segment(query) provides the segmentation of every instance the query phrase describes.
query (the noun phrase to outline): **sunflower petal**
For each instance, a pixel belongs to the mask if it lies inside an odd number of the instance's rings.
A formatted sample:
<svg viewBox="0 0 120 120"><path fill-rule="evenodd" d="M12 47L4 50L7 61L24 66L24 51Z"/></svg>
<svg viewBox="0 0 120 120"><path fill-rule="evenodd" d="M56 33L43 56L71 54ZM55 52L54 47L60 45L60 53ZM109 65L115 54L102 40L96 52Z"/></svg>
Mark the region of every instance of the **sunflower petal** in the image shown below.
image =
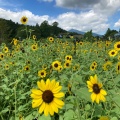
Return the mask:
<svg viewBox="0 0 120 120"><path fill-rule="evenodd" d="M43 91L45 91L45 84L44 80L40 80L42 81L38 81L37 84L40 90L41 89Z"/></svg>
<svg viewBox="0 0 120 120"><path fill-rule="evenodd" d="M49 88L51 90L55 87L56 83L55 80L52 80L50 85Z"/></svg>
<svg viewBox="0 0 120 120"><path fill-rule="evenodd" d="M58 108L55 102L54 101L50 103L50 105L52 108L54 112L58 113Z"/></svg>
<svg viewBox="0 0 120 120"><path fill-rule="evenodd" d="M50 79L47 79L46 84L46 90L50 89L49 88L50 83Z"/></svg>
<svg viewBox="0 0 120 120"><path fill-rule="evenodd" d="M99 103L100 99L100 94L97 94L96 97L96 103L100 104Z"/></svg>
<svg viewBox="0 0 120 120"><path fill-rule="evenodd" d="M43 101L42 99L33 99L32 104L32 108L34 108L40 106Z"/></svg>
<svg viewBox="0 0 120 120"><path fill-rule="evenodd" d="M47 103L43 102L39 109L39 113L42 113L44 111L46 104Z"/></svg>
<svg viewBox="0 0 120 120"><path fill-rule="evenodd" d="M101 89L100 92L102 95L107 95L107 92L105 90Z"/></svg>
<svg viewBox="0 0 120 120"><path fill-rule="evenodd" d="M52 107L52 104L50 102L49 107L49 111L50 115L54 116L52 115L54 115L54 111Z"/></svg>
<svg viewBox="0 0 120 120"><path fill-rule="evenodd" d="M55 87L52 91L54 93L58 93L62 88L62 86L57 86L59 87Z"/></svg>
<svg viewBox="0 0 120 120"><path fill-rule="evenodd" d="M32 94L30 96L35 99L43 98L42 97L42 95Z"/></svg>
<svg viewBox="0 0 120 120"><path fill-rule="evenodd" d="M91 96L92 102L94 102L96 98L96 94L94 93L92 93Z"/></svg>
<svg viewBox="0 0 120 120"><path fill-rule="evenodd" d="M54 94L54 97L60 98L64 96L64 93L63 92L59 92L59 93Z"/></svg>
<svg viewBox="0 0 120 120"><path fill-rule="evenodd" d="M54 97L54 102L59 105L62 106L64 105L64 102L62 100L55 98Z"/></svg>
<svg viewBox="0 0 120 120"><path fill-rule="evenodd" d="M44 110L44 115L47 116L48 116L49 112L49 106L47 102Z"/></svg>
<svg viewBox="0 0 120 120"><path fill-rule="evenodd" d="M30 91L34 94L38 95L42 95L43 92L39 90L35 89L33 89Z"/></svg>

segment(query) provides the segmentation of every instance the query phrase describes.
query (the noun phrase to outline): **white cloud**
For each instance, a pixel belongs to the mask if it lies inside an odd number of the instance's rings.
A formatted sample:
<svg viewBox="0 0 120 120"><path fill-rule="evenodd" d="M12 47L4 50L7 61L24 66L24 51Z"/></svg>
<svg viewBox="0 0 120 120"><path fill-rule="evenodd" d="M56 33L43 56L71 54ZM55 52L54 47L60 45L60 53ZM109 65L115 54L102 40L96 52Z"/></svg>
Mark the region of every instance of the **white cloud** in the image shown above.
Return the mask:
<svg viewBox="0 0 120 120"><path fill-rule="evenodd" d="M32 14L33 13L27 10L22 11L18 12L13 12L9 10L5 10L1 8L0 9L0 18L3 18L9 20L11 19L12 21L20 23L20 19L23 15L24 16L28 17L29 21L28 22L29 25L35 25L36 23L41 24L41 22L45 21L43 20L48 20L49 18L49 16L47 15L40 16Z"/></svg>
<svg viewBox="0 0 120 120"><path fill-rule="evenodd" d="M120 18L114 25L114 27L120 27Z"/></svg>
<svg viewBox="0 0 120 120"><path fill-rule="evenodd" d="M36 1L43 2L41 1L46 2L52 2L54 0L38 0Z"/></svg>
<svg viewBox="0 0 120 120"><path fill-rule="evenodd" d="M72 29L76 29L82 31L87 31L92 29L94 31L92 32L99 33L104 33L107 29L109 26L110 25L106 23L107 21L107 17L100 15L97 14L92 10L88 12L84 12L82 13L76 14L72 12L62 14L58 16L57 20L59 24L59 26L60 26L65 29L68 30L74 28Z"/></svg>
<svg viewBox="0 0 120 120"><path fill-rule="evenodd" d="M109 26L110 25L106 23L108 19L107 18L106 16L100 14L100 15L95 13L93 10L86 12L82 12L78 14L74 13L75 12L70 12L58 15L56 18L51 17L47 15L40 16L36 15L35 15L31 12L27 10L17 12L13 12L9 10L7 10L0 8L0 18L3 18L9 20L11 19L12 21L20 23L20 18L23 16L27 16L28 18L28 24L31 25L36 25L36 23L40 24L45 20L46 20L51 24L55 21L57 21L59 23L59 27L60 27L66 30L73 29L71 28L83 31L85 31L85 32L92 29L94 31L92 32L99 33L104 33L107 29Z"/></svg>
<svg viewBox="0 0 120 120"><path fill-rule="evenodd" d="M95 11L95 12L99 14L103 14L108 16L113 14L113 13L119 9L120 9L120 0L56 0L56 5L60 7L71 8L77 8L81 10L86 9L90 10L90 9Z"/></svg>

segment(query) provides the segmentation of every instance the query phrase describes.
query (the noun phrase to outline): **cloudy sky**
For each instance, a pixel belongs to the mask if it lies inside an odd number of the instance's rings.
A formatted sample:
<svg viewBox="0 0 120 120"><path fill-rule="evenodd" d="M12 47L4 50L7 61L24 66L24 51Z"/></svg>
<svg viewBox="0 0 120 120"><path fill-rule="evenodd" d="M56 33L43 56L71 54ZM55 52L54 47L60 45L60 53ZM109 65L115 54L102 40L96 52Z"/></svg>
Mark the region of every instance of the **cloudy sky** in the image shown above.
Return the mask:
<svg viewBox="0 0 120 120"><path fill-rule="evenodd" d="M118 31L120 27L120 0L0 0L0 18L3 18L9 20L11 19L12 21L20 23L20 18L23 16L27 16L29 20L28 23L30 25L36 25L36 23L40 24L45 20L46 20L51 24L56 21L59 23L59 27L60 27L66 30L75 29L86 32L92 29L93 32L96 33L101 34L105 34L105 33L108 28L117 30Z"/></svg>

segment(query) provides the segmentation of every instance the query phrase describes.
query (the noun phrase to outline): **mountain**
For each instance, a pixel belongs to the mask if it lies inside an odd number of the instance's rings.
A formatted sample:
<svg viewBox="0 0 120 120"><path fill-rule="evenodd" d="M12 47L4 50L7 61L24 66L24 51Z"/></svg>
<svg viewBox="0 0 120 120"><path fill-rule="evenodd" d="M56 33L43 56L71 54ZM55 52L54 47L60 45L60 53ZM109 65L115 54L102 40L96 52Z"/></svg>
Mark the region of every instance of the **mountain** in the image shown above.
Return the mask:
<svg viewBox="0 0 120 120"><path fill-rule="evenodd" d="M80 31L75 29L71 29L67 32L73 32L84 35L86 32ZM96 33L92 33L93 36L101 36L99 37L103 36Z"/></svg>

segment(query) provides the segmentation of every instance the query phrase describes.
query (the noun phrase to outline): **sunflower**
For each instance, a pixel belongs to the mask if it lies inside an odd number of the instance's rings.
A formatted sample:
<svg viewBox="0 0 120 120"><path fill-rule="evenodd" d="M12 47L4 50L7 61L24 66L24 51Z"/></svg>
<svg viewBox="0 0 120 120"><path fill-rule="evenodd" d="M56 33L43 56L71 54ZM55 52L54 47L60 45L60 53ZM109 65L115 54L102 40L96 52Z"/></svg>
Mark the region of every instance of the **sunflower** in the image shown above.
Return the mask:
<svg viewBox="0 0 120 120"><path fill-rule="evenodd" d="M104 68L102 69L106 71L112 66L112 62L108 61L105 63L104 63L102 68Z"/></svg>
<svg viewBox="0 0 120 120"><path fill-rule="evenodd" d="M36 35L33 35L33 40L36 40Z"/></svg>
<svg viewBox="0 0 120 120"><path fill-rule="evenodd" d="M28 18L25 16L23 16L20 20L22 24L26 24L28 22Z"/></svg>
<svg viewBox="0 0 120 120"><path fill-rule="evenodd" d="M38 76L42 78L46 77L46 71L44 70L39 70L38 72Z"/></svg>
<svg viewBox="0 0 120 120"><path fill-rule="evenodd" d="M14 38L13 40L13 44L16 46L18 44L18 40Z"/></svg>
<svg viewBox="0 0 120 120"><path fill-rule="evenodd" d="M93 71L96 69L96 66L93 64L90 65L90 70Z"/></svg>
<svg viewBox="0 0 120 120"><path fill-rule="evenodd" d="M66 55L65 58L66 61L72 61L72 56L70 55Z"/></svg>
<svg viewBox="0 0 120 120"><path fill-rule="evenodd" d="M112 50L110 50L108 54L109 54L110 57L113 57L117 55L118 51L114 49Z"/></svg>
<svg viewBox="0 0 120 120"><path fill-rule="evenodd" d="M68 61L67 60L64 64L64 68L70 68L71 63Z"/></svg>
<svg viewBox="0 0 120 120"><path fill-rule="evenodd" d="M33 44L31 47L32 50L35 51L39 48L38 47L37 44Z"/></svg>
<svg viewBox="0 0 120 120"><path fill-rule="evenodd" d="M3 49L3 50L6 54L9 50L8 47L5 46Z"/></svg>
<svg viewBox="0 0 120 120"><path fill-rule="evenodd" d="M54 38L53 37L49 37L49 41L52 42L54 41Z"/></svg>
<svg viewBox="0 0 120 120"><path fill-rule="evenodd" d="M4 57L4 54L2 53L0 53L0 59L1 61Z"/></svg>
<svg viewBox="0 0 120 120"><path fill-rule="evenodd" d="M61 65L61 62L59 61L54 61L52 64L52 68L55 70L59 70Z"/></svg>
<svg viewBox="0 0 120 120"><path fill-rule="evenodd" d="M96 68L97 66L97 62L95 61L91 64L94 65Z"/></svg>
<svg viewBox="0 0 120 120"><path fill-rule="evenodd" d="M118 62L116 68L117 74L119 74L120 72L120 62Z"/></svg>
<svg viewBox="0 0 120 120"><path fill-rule="evenodd" d="M107 92L106 91L102 89L102 85L103 87L102 83L99 83L98 80L97 75L94 76L90 76L90 80L88 82L87 80L87 85L89 89L89 92L92 92L91 96L92 102L96 101L96 103L99 103L100 101L104 101L105 103L106 99L107 98L103 97L107 95Z"/></svg>
<svg viewBox="0 0 120 120"><path fill-rule="evenodd" d="M39 113L42 114L40 113L44 112L44 115L47 116L48 116L48 114L52 115L53 116L55 111L55 113L58 113L58 108L62 109L61 108L63 107L64 103L62 100L59 99L62 97L64 97L64 93L59 91L62 89L62 86L59 85L59 82L57 82L54 80L50 81L50 79L47 79L45 83L44 80L38 81L37 84L39 89L33 89L31 90L32 94L30 96L33 98L32 103L32 108L40 107L39 108Z"/></svg>
<svg viewBox="0 0 120 120"><path fill-rule="evenodd" d="M29 71L30 69L30 68L27 64L24 68L25 71Z"/></svg>
<svg viewBox="0 0 120 120"><path fill-rule="evenodd" d="M108 116L102 116L97 120L110 120Z"/></svg>
<svg viewBox="0 0 120 120"><path fill-rule="evenodd" d="M117 41L114 45L114 49L118 51L120 51L120 40L118 43Z"/></svg>
<svg viewBox="0 0 120 120"><path fill-rule="evenodd" d="M7 64L5 64L5 70L8 70L9 69L9 65Z"/></svg>

